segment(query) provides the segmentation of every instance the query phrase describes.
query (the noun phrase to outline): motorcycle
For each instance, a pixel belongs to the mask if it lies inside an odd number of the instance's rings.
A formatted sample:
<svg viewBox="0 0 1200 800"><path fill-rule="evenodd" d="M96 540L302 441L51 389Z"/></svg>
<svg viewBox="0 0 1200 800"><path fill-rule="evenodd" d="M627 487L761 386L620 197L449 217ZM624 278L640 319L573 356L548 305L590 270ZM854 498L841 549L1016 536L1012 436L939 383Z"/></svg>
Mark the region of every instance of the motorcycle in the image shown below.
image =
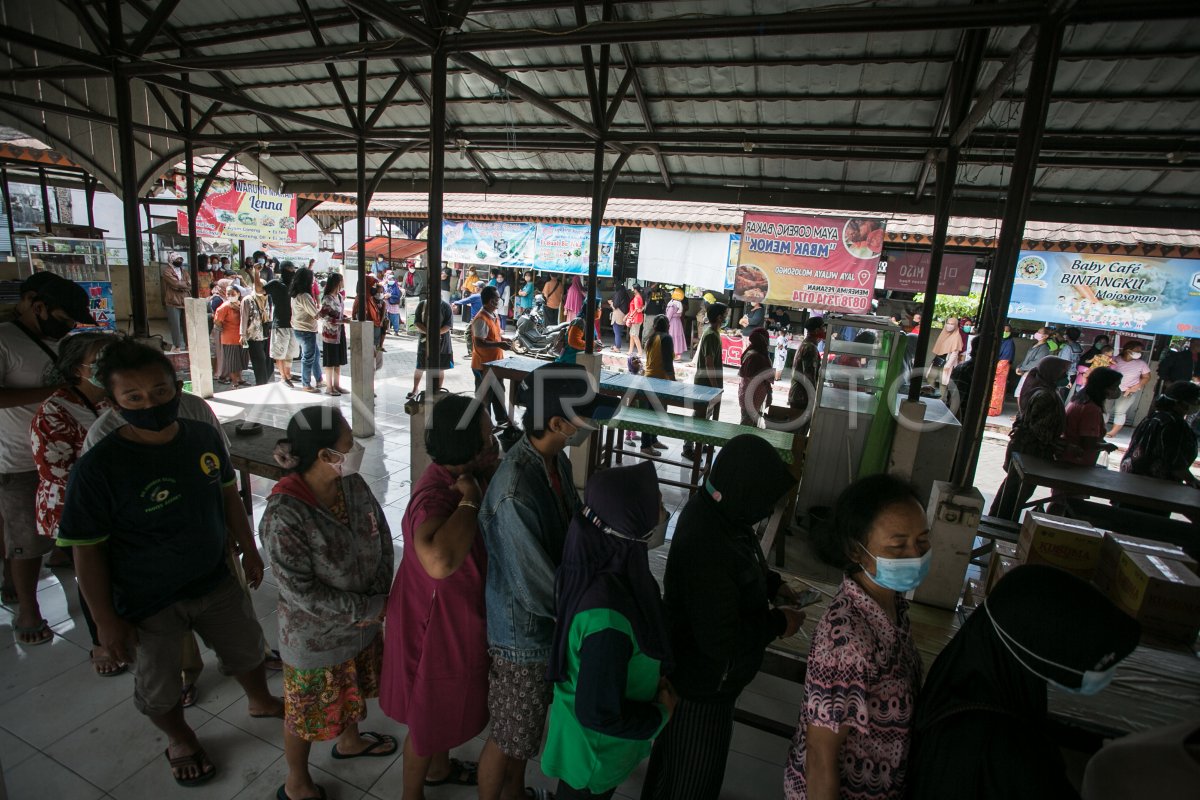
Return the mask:
<svg viewBox="0 0 1200 800"><path fill-rule="evenodd" d="M553 360L562 352L569 323L563 323L545 328L542 312L543 303L537 303L532 311L523 314L516 320L516 335L512 341L512 353ZM538 301L542 299L539 294Z"/></svg>

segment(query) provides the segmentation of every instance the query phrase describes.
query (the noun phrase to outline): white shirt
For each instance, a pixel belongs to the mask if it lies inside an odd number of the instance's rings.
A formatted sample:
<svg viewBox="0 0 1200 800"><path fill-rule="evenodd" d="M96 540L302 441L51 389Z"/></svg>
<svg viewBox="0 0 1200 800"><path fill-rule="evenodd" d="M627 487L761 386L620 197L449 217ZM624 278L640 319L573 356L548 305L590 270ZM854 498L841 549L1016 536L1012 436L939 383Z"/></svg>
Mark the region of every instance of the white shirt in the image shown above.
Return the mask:
<svg viewBox="0 0 1200 800"><path fill-rule="evenodd" d="M0 387L7 389L25 389L56 385L62 382L49 356L12 322L0 324ZM35 469L30 438L31 421L41 405L41 401L27 405L0 409L0 474L27 472ZM51 352L57 352L58 342L42 339Z"/></svg>

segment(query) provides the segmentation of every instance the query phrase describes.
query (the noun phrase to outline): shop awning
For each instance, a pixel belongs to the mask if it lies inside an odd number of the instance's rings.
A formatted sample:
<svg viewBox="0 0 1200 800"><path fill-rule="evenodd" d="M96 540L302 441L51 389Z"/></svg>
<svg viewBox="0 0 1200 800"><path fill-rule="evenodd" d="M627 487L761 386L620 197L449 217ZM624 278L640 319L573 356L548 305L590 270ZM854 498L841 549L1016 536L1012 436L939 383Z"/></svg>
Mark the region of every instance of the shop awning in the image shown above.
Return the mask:
<svg viewBox="0 0 1200 800"><path fill-rule="evenodd" d="M373 259L380 254L390 261L397 261L412 258L425 252L427 248L427 241L405 239L376 236L367 240L365 248L368 258ZM358 248L356 244L348 248L348 252L356 252ZM335 254L334 259L342 259L343 254Z"/></svg>

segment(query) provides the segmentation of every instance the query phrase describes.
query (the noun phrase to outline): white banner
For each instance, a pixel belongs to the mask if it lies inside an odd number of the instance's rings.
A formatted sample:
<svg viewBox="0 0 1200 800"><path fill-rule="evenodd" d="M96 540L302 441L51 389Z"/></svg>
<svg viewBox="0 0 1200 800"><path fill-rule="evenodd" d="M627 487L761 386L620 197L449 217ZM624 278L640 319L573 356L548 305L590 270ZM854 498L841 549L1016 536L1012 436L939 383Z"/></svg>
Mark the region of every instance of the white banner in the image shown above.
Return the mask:
<svg viewBox="0 0 1200 800"><path fill-rule="evenodd" d="M730 233L724 232L694 232L649 228L643 228L641 234L637 275L640 282L655 281L675 285L691 285L718 292L724 290L729 254Z"/></svg>

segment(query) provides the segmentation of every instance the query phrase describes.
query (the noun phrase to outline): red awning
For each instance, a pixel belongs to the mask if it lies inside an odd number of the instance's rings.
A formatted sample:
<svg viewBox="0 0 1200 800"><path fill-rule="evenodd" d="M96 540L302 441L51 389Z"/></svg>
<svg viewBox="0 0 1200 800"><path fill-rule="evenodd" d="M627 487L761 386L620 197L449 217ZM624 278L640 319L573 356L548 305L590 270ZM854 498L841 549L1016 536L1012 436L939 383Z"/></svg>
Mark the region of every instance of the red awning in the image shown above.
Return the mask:
<svg viewBox="0 0 1200 800"><path fill-rule="evenodd" d="M427 250L427 241L396 238L391 238L390 256L388 246L389 241L388 237L376 236L367 240L365 248L368 258L372 260L378 255L383 255L388 261L399 261L412 258L423 253ZM350 252L357 251L357 243L348 248ZM343 255L339 253L334 255L334 259L342 259Z"/></svg>

